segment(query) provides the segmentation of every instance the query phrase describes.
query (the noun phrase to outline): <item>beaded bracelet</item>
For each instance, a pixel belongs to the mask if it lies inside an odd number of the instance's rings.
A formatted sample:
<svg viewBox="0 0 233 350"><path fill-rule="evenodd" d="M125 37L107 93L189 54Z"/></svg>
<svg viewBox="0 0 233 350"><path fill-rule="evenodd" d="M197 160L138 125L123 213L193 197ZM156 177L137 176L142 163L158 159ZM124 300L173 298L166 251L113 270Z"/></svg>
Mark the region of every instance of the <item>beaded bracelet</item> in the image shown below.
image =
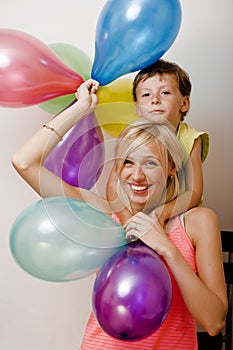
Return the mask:
<svg viewBox="0 0 233 350"><path fill-rule="evenodd" d="M64 140L63 139L61 135L57 132L58 131L54 129L54 128L47 124L43 124L43 127L47 129L52 131L53 132L59 137L60 141Z"/></svg>

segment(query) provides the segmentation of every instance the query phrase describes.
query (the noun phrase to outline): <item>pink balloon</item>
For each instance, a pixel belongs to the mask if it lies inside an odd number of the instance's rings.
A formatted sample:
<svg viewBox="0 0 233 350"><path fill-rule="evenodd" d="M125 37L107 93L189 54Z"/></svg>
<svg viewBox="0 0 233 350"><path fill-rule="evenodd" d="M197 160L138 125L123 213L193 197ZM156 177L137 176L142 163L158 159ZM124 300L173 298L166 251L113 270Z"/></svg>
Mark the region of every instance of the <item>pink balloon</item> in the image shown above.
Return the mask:
<svg viewBox="0 0 233 350"><path fill-rule="evenodd" d="M12 29L0 29L0 78L1 82L0 87L0 105L4 107L12 107L16 108L39 104L40 103L53 98L64 95L74 93L84 80L80 75L71 69L45 44L31 35L21 31Z"/></svg>
<svg viewBox="0 0 233 350"><path fill-rule="evenodd" d="M58 144L46 159L44 163L45 167L71 185L89 189L93 186L100 176L104 161L104 149L103 136L100 128L96 120L94 113L91 113L76 124L66 136L64 140Z"/></svg>

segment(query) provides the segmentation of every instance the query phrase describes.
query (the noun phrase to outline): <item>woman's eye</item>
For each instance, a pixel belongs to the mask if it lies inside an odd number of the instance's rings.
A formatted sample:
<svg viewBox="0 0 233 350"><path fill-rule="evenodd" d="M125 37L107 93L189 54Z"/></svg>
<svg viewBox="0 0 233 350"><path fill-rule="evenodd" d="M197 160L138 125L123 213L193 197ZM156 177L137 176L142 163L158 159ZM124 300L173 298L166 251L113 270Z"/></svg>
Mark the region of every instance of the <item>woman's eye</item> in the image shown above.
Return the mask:
<svg viewBox="0 0 233 350"><path fill-rule="evenodd" d="M151 160L149 161L148 161L144 163L144 167L151 168L157 167L158 166L158 162Z"/></svg>
<svg viewBox="0 0 233 350"><path fill-rule="evenodd" d="M148 164L150 166L157 166L157 163L154 161L149 161Z"/></svg>
<svg viewBox="0 0 233 350"><path fill-rule="evenodd" d="M127 159L126 158L123 164L127 166L128 165L132 165L133 163L131 160Z"/></svg>

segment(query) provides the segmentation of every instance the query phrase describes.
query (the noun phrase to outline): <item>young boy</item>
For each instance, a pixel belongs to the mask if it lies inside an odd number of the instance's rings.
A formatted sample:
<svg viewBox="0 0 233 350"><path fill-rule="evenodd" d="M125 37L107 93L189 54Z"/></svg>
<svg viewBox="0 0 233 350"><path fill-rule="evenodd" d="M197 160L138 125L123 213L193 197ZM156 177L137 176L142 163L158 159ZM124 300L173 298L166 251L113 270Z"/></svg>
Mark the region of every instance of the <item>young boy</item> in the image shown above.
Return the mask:
<svg viewBox="0 0 233 350"><path fill-rule="evenodd" d="M193 207L200 205L202 201L203 187L203 182L202 165L208 153L209 142L209 138L207 134L203 132L198 132L183 121L190 107L190 96L192 86L188 75L181 67L174 63L160 59L151 65L141 70L136 76L133 83L133 96L135 103L136 113L143 118L152 121L165 118L175 129L178 138L183 145L185 156L183 166L183 174L180 174L180 193L176 200L171 201L162 207L156 208L151 215L156 215L162 226L169 217L182 213ZM116 194L111 184L112 179L110 175L107 187L107 194L108 200L112 202L112 206L123 224L126 222L129 217L127 209L120 207L120 203L116 199Z"/></svg>

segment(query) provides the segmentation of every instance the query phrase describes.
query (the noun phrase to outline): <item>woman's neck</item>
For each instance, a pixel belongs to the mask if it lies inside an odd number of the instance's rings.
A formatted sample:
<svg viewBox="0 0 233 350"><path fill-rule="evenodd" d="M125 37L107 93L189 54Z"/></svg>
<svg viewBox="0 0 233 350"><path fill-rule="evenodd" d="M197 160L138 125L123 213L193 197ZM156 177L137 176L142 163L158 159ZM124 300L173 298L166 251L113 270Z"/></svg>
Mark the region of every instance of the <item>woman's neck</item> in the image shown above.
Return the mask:
<svg viewBox="0 0 233 350"><path fill-rule="evenodd" d="M143 205L135 203L131 203L131 210L133 215L137 214L138 212L142 212L148 215L160 205L148 205L150 204Z"/></svg>

